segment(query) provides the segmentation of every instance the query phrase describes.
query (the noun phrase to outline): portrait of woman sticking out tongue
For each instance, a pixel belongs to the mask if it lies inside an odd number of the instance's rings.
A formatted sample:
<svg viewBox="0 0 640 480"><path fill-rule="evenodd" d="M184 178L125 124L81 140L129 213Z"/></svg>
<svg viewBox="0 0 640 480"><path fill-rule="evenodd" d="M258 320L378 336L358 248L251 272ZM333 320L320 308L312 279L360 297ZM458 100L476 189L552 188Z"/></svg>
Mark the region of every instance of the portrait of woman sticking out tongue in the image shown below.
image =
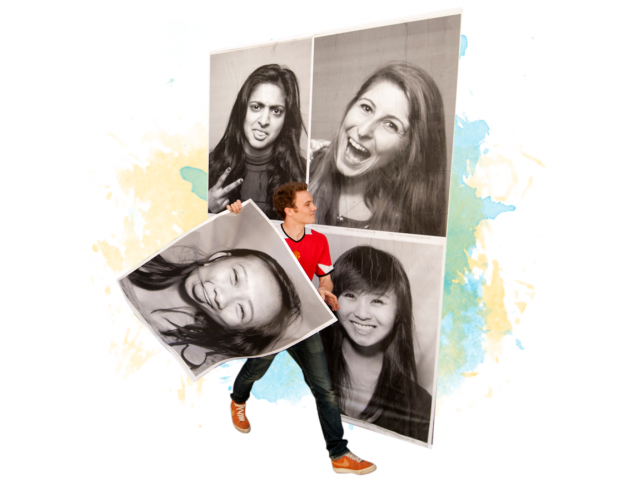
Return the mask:
<svg viewBox="0 0 640 480"><path fill-rule="evenodd" d="M305 169L299 146L303 127L298 83L295 73L286 67L276 64L262 65L251 73L242 86L236 97L223 137L209 155L208 212L215 214L225 210L225 206L237 200L252 199L270 219L278 219L271 200L276 187L289 181L304 181Z"/></svg>

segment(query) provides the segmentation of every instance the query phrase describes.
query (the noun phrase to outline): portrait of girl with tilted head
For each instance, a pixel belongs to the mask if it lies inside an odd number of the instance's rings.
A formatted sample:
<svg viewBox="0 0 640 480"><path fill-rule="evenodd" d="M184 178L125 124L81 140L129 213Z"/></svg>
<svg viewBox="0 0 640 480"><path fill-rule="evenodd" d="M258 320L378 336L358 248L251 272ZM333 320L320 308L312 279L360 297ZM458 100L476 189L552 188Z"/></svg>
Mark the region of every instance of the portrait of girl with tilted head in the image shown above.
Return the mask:
<svg viewBox="0 0 640 480"><path fill-rule="evenodd" d="M280 234L254 202L248 201L238 215L226 213L211 218L182 236L120 278L120 284L129 303L140 320L152 333L187 369L193 378L197 378L213 367L229 359L262 356L279 351L305 338L318 329L336 321L331 312L320 299L295 258L282 240Z"/></svg>

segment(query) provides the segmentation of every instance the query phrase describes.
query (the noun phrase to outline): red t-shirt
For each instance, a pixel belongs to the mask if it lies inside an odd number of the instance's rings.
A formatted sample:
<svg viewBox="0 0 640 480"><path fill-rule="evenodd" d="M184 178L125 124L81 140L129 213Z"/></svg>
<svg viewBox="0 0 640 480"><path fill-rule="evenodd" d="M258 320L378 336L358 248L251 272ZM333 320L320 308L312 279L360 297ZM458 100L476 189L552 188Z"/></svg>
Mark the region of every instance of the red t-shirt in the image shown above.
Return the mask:
<svg viewBox="0 0 640 480"><path fill-rule="evenodd" d="M297 241L291 239L282 228L285 239L287 243L300 263L303 269L311 281L315 273L319 277L327 275L333 270L328 243L325 235L315 231L305 229L305 233L301 239Z"/></svg>

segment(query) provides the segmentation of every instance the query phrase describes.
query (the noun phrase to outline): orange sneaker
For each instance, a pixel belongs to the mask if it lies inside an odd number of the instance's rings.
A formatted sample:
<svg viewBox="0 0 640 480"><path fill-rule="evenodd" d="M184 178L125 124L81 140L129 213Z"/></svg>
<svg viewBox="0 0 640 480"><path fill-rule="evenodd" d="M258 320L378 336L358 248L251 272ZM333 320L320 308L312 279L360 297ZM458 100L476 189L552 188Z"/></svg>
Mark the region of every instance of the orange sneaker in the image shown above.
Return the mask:
<svg viewBox="0 0 640 480"><path fill-rule="evenodd" d="M351 452L336 460L332 460L332 464L333 468L336 473L353 473L359 475L364 475L372 472L376 470L376 465L370 462L361 459Z"/></svg>
<svg viewBox="0 0 640 480"><path fill-rule="evenodd" d="M247 418L245 413L246 403L242 404L236 404L232 399L231 406L231 415L233 424L235 428L239 431L243 433L249 433L251 429L250 424Z"/></svg>

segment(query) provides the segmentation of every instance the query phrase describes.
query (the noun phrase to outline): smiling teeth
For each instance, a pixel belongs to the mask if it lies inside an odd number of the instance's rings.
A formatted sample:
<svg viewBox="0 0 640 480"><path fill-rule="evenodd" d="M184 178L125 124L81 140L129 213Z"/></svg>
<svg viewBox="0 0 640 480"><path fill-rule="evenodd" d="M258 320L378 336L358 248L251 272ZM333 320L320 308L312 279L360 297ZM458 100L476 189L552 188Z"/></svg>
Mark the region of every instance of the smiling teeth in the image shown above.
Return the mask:
<svg viewBox="0 0 640 480"><path fill-rule="evenodd" d="M363 153L368 153L368 151L366 148L352 140L350 137L348 140L351 146L357 150Z"/></svg>
<svg viewBox="0 0 640 480"><path fill-rule="evenodd" d="M371 325L363 325L352 321L351 323L352 323L359 334L366 335L370 333L374 330L375 327Z"/></svg>
<svg viewBox="0 0 640 480"><path fill-rule="evenodd" d="M206 302L212 309L213 307L213 303L209 297L209 296L207 293L204 283L201 284L203 294Z"/></svg>

